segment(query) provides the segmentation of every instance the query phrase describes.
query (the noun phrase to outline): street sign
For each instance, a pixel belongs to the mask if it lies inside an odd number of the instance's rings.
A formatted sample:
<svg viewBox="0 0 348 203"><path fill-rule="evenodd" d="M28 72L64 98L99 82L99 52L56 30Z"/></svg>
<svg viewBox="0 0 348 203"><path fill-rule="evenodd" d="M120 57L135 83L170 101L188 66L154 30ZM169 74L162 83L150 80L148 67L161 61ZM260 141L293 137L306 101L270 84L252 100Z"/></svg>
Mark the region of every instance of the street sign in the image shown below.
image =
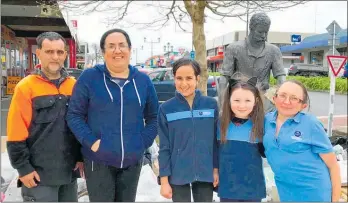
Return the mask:
<svg viewBox="0 0 348 203"><path fill-rule="evenodd" d="M332 72L334 75L335 76L337 77L338 74L341 70L343 66L344 66L347 59L347 57L345 56L338 56L328 55L327 58L328 61Z"/></svg>
<svg viewBox="0 0 348 203"><path fill-rule="evenodd" d="M332 46L333 44L338 45L340 44L340 42L339 38L329 38L328 41L328 46Z"/></svg>
<svg viewBox="0 0 348 203"><path fill-rule="evenodd" d="M332 74L330 74L330 95L329 104L328 127L327 132L329 137L333 136L332 135L333 124L334 104L335 89L336 81L337 74L338 74L343 65L346 60L346 57L342 57L337 54L336 53L336 48L335 50L336 42L336 38L337 34L341 31L341 27L338 25L336 21L333 21L326 29L328 32L332 37L332 43L330 44L332 53L332 55L328 55L327 58L328 61L331 69Z"/></svg>
<svg viewBox="0 0 348 203"><path fill-rule="evenodd" d="M182 55L185 53L186 49L185 47L179 47L178 50L181 56Z"/></svg>
<svg viewBox="0 0 348 203"><path fill-rule="evenodd" d="M7 94L14 94L14 90L16 85L18 84L21 79L21 77L13 76L8 76L7 81Z"/></svg>
<svg viewBox="0 0 348 203"><path fill-rule="evenodd" d="M193 61L195 58L195 51L191 51L190 53L190 57Z"/></svg>
<svg viewBox="0 0 348 203"><path fill-rule="evenodd" d="M338 33L342 30L340 26L338 25L336 21L333 21L326 29L330 35L333 35Z"/></svg>
<svg viewBox="0 0 348 203"><path fill-rule="evenodd" d="M291 35L291 42L301 42L301 35L298 35L295 34Z"/></svg>
<svg viewBox="0 0 348 203"><path fill-rule="evenodd" d="M77 25L77 20L71 20L72 26L75 28L79 27Z"/></svg>

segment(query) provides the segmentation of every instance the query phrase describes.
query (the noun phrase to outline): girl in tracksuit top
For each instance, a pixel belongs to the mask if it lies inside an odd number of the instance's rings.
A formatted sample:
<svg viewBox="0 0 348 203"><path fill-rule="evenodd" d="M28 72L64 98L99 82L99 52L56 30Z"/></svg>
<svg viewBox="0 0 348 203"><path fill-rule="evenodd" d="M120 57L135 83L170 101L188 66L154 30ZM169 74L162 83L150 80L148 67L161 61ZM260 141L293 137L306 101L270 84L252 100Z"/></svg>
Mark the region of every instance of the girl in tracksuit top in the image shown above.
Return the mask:
<svg viewBox="0 0 348 203"><path fill-rule="evenodd" d="M212 202L213 198L213 187L216 187L218 183L218 176L217 145L216 131L218 115L218 110L217 101L211 97L204 96L196 89L200 76L200 68L198 63L193 60L183 58L176 61L173 65L173 71L176 90L175 97L162 104L159 109L158 120L158 132L160 140L159 163L159 172L161 187L161 195L176 202L191 202L191 187L194 202Z"/></svg>
<svg viewBox="0 0 348 203"><path fill-rule="evenodd" d="M249 201L260 202L266 195L265 181L263 172L262 159L259 150L263 135L264 115L263 103L259 91L256 86L257 78L253 77L246 82L240 80L230 79L224 98L222 108L218 133L219 147L219 182L218 193L221 202L232 202Z"/></svg>

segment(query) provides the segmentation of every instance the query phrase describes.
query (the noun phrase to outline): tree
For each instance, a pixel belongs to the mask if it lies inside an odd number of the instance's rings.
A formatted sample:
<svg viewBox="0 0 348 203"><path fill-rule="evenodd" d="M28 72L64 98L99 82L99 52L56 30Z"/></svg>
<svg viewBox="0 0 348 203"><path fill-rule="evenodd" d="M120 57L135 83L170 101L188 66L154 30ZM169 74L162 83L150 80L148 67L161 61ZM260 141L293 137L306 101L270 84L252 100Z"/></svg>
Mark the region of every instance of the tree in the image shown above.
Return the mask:
<svg viewBox="0 0 348 203"><path fill-rule="evenodd" d="M192 0L175 0L163 2L152 1L150 2L139 2L132 0L128 0L126 1L88 1L80 2L68 1L59 2L62 8L74 11L74 15L78 13L83 14L94 12L113 12L113 16L106 19L109 25L120 27L135 26L147 29L160 29L168 24L171 19L186 33L187 29L184 28L183 24L192 23L192 36L194 48L196 52L196 59L202 68L201 79L199 86L199 88L206 96L207 92L207 85L208 72L207 68L206 41L204 28L204 24L207 18L215 19L211 16L217 16L222 22L225 17L236 17L242 20L245 15L252 14L258 11L268 12L293 7L306 2L302 0L296 1L258 1L256 0L242 1L237 0L233 1L214 1ZM151 7L158 9L158 18L151 19L147 22L134 22L130 19L132 15L128 15L131 9L131 6L138 7L140 3L143 3L143 9Z"/></svg>
<svg viewBox="0 0 348 203"><path fill-rule="evenodd" d="M94 60L96 65L97 63L99 63L97 62L103 59L103 57L101 53L100 47L96 44L94 42L91 46L91 48L92 52L90 53L91 65L94 64Z"/></svg>

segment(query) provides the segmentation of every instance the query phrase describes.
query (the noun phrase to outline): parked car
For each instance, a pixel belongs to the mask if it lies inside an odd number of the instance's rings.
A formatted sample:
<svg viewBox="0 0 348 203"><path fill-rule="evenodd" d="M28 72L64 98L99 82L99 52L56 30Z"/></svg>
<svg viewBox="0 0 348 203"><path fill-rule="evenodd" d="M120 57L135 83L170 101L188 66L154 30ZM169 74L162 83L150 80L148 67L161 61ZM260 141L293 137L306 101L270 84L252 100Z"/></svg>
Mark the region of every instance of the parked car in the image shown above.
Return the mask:
<svg viewBox="0 0 348 203"><path fill-rule="evenodd" d="M76 81L77 80L83 71L83 69L72 68L68 68L66 69L69 75L75 77Z"/></svg>
<svg viewBox="0 0 348 203"><path fill-rule="evenodd" d="M172 68L159 68L161 69L156 69L152 72L148 74L148 75L152 81L156 90L158 98L160 102L161 103L173 97L174 97L175 93L174 76L172 72ZM213 76L209 76L207 86L207 92L208 96L215 97L217 97L217 90L216 83Z"/></svg>
<svg viewBox="0 0 348 203"><path fill-rule="evenodd" d="M153 70L152 68L138 68L139 71L144 73L147 74L151 73Z"/></svg>
<svg viewBox="0 0 348 203"><path fill-rule="evenodd" d="M294 75L299 76L328 76L328 73L329 71L327 67L325 67L315 64L293 63L295 64L291 64L289 69L288 71L288 75L290 76Z"/></svg>
<svg viewBox="0 0 348 203"><path fill-rule="evenodd" d="M344 78L348 78L348 62L347 62L344 67L344 72L342 77Z"/></svg>

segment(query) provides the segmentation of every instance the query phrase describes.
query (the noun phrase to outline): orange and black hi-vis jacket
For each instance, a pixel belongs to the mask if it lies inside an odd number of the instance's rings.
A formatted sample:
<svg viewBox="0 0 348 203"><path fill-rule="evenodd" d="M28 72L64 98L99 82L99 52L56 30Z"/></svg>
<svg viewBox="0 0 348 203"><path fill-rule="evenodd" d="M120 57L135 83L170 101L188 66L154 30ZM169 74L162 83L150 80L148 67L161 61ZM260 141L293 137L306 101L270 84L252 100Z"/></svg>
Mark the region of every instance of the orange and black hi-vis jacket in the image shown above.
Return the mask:
<svg viewBox="0 0 348 203"><path fill-rule="evenodd" d="M65 118L69 99L76 80L68 75L64 68L61 70L62 76L59 82L59 88L42 74L29 75L20 81L16 86L9 110L7 124L7 147L10 160L13 167L18 170L19 178L36 170L41 178L40 185L61 185L70 183L77 177L73 170L77 161L81 160L80 145L68 127Z"/></svg>

